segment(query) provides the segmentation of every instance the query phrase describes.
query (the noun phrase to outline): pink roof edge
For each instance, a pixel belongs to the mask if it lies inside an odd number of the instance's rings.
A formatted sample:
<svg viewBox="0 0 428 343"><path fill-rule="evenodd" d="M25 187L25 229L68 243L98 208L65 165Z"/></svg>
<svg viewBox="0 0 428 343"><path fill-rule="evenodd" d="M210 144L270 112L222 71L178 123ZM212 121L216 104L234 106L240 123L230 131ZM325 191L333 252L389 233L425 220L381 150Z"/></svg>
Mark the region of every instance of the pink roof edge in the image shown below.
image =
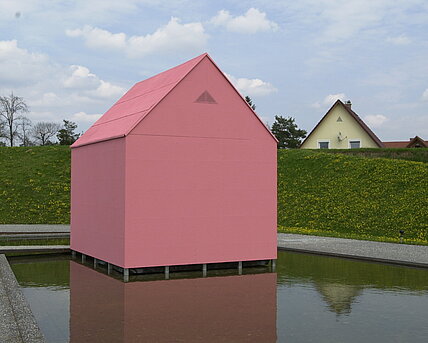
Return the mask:
<svg viewBox="0 0 428 343"><path fill-rule="evenodd" d="M206 56L225 78L238 95L240 96L265 129L276 142L278 141L271 131L270 131L236 88L207 53L204 53L179 65L148 78L137 83L130 89L70 147L77 148L86 145L119 138L126 137L156 106L193 70Z"/></svg>

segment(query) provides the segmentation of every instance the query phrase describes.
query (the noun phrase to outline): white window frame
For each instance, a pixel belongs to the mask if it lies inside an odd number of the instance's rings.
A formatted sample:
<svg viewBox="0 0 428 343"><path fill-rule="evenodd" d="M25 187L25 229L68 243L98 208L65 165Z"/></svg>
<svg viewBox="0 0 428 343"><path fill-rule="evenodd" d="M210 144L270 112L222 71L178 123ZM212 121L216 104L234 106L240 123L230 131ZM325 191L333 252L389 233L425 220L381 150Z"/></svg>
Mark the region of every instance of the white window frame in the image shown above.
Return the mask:
<svg viewBox="0 0 428 343"><path fill-rule="evenodd" d="M328 149L331 149L331 144L330 140L325 140L325 139L323 140L317 140L317 145L319 150L320 149L321 151L320 143L328 143Z"/></svg>
<svg viewBox="0 0 428 343"><path fill-rule="evenodd" d="M362 140L360 138L356 138L354 139L349 139L348 142L348 148L351 149L352 149L351 146L351 141L354 142L358 141L360 145L359 148L362 148Z"/></svg>

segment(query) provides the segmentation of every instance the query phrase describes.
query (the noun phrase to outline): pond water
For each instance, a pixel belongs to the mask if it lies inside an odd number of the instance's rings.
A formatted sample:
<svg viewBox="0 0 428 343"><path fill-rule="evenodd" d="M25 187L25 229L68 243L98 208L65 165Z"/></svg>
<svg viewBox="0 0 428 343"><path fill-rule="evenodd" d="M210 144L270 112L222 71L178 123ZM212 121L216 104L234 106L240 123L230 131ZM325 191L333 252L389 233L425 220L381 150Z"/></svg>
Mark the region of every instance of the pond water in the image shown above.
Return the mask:
<svg viewBox="0 0 428 343"><path fill-rule="evenodd" d="M156 280L156 276L144 276L127 283L106 275L103 267L95 270L89 265L83 265L64 256L23 258L10 258L12 268L48 342L211 342L428 342L428 270L279 251L276 273L272 273L269 268L244 268L244 275L237 275L236 270L218 271L208 271L208 277L202 278L200 273L172 273L170 280Z"/></svg>

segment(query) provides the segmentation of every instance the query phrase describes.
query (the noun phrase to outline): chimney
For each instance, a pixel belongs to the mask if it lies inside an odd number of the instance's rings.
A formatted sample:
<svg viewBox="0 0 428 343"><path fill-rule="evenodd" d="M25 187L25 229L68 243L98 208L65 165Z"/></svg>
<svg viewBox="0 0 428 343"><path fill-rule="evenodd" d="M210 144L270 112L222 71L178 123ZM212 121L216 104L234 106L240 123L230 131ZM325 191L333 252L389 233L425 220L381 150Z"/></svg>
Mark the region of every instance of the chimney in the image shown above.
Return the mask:
<svg viewBox="0 0 428 343"><path fill-rule="evenodd" d="M346 106L350 109L351 109L352 104L350 100L347 100L345 103Z"/></svg>

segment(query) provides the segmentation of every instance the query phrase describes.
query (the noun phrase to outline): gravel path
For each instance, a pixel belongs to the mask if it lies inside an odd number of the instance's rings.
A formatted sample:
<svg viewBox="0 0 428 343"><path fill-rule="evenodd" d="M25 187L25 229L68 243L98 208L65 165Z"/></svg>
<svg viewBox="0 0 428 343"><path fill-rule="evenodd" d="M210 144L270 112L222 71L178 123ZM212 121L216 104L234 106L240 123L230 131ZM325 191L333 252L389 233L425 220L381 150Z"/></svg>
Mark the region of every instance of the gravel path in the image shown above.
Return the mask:
<svg viewBox="0 0 428 343"><path fill-rule="evenodd" d="M54 253L69 252L70 250L70 246L68 245L29 245L25 246L23 245L21 246L0 246L0 254L10 253L39 252L47 252L51 253L56 252Z"/></svg>
<svg viewBox="0 0 428 343"><path fill-rule="evenodd" d="M44 343L45 341L30 308L4 255L0 255L0 342L15 343Z"/></svg>
<svg viewBox="0 0 428 343"><path fill-rule="evenodd" d="M401 244L367 241L359 240L325 237L302 235L278 233L278 248L281 249L294 251L314 253L318 254L344 257L391 263L412 266L416 266L428 268L428 246L424 246Z"/></svg>
<svg viewBox="0 0 428 343"><path fill-rule="evenodd" d="M49 233L70 233L70 225L62 225L36 224L32 225L20 224L2 224L0 227L0 234L21 234L32 233L36 234Z"/></svg>

